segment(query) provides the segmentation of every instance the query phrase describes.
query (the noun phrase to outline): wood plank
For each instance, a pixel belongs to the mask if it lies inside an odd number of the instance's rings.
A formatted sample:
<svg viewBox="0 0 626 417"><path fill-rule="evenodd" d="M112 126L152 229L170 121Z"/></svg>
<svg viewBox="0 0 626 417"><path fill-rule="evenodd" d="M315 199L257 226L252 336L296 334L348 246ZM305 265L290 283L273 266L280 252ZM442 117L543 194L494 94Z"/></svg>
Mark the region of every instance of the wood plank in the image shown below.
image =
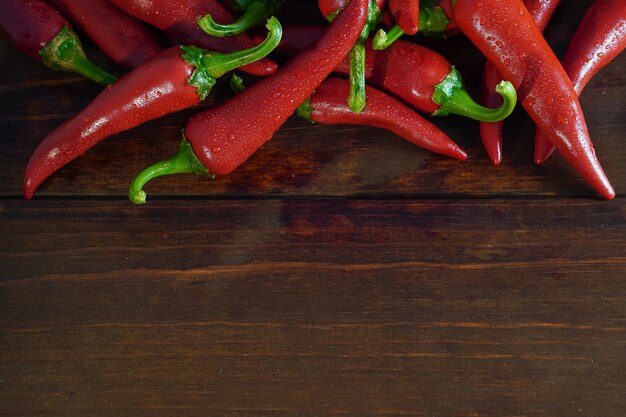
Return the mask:
<svg viewBox="0 0 626 417"><path fill-rule="evenodd" d="M154 200L151 205L136 209L122 200L43 200L29 203L13 199L1 201L0 286L0 414L19 416L195 415L292 416L356 415L461 416L554 416L587 415L620 416L626 405L626 295L625 212L623 200L609 203L584 200L306 200Z"/></svg>

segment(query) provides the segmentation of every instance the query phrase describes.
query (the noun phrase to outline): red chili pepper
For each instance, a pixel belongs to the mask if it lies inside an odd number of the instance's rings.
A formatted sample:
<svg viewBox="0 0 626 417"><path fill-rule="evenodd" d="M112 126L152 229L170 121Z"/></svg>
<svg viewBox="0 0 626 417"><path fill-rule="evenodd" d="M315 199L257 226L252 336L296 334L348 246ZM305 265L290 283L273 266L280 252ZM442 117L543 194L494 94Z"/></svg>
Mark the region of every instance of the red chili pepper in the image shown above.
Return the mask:
<svg viewBox="0 0 626 417"><path fill-rule="evenodd" d="M498 122L480 122L480 129L481 138L486 151L494 165L500 165L502 158L502 143L503 121ZM524 0L524 4L533 18L538 28L543 32L553 14L561 0ZM502 77L493 65L488 60L483 67L483 105L491 107L500 105L502 101L501 97L493 92L493 88L502 80Z"/></svg>
<svg viewBox="0 0 626 417"><path fill-rule="evenodd" d="M269 140L301 103L305 101L348 53L357 40L367 20L368 0L352 0L329 26L324 34L315 45L292 58L281 70L253 85L221 105L205 111L191 118L186 126L185 134L189 142L185 140L174 157L154 165L141 172L130 186L129 197L135 204L145 203L145 194L142 188L147 181L158 176L185 172L227 174L242 164L259 148Z"/></svg>
<svg viewBox="0 0 626 417"><path fill-rule="evenodd" d="M143 23L130 16L115 6L108 0L49 0L53 5L77 27L89 35L96 45L115 62L126 68L131 69L146 61L162 50L161 45L156 35Z"/></svg>
<svg viewBox="0 0 626 417"><path fill-rule="evenodd" d="M219 76L231 70L265 56L279 43L282 32L281 27L275 18L268 20L267 26L270 32L264 43L248 50L226 53L209 52L193 46L168 48L132 71L98 95L83 111L61 125L43 140L32 156L27 166L23 186L24 197L29 200L37 188L46 178L108 136L130 129L150 120L196 105L207 96Z"/></svg>
<svg viewBox="0 0 626 417"><path fill-rule="evenodd" d="M216 0L190 0L173 2L168 0L110 0L116 5L131 15L162 30L184 45L194 45L209 50L221 52L230 52L249 48L254 45L248 34L242 34L225 38L218 38L209 36L202 31L197 24L197 17L209 14L213 16L218 23L231 23L235 18ZM254 75L267 75L276 71L278 65L267 59L262 59L240 69Z"/></svg>
<svg viewBox="0 0 626 417"><path fill-rule="evenodd" d="M453 0L413 0L414 3L419 3L418 21L417 26L420 33L426 36L435 37L448 37L453 35L458 32L458 27L454 18ZM406 34L415 34L402 28L400 24L395 24L388 32L381 29L377 32L373 39L373 45L375 50L383 50L387 48L396 41ZM399 1L407 2L410 0L400 0Z"/></svg>
<svg viewBox="0 0 626 417"><path fill-rule="evenodd" d="M472 99L463 84L460 73L439 53L414 43L398 40L387 49L378 51L372 49L371 42L366 43L365 78L368 83L401 99L417 110L438 115L456 114L482 121L490 121L501 120L509 116L516 104L516 93L510 83L501 82L493 88L505 98L496 109L487 108L479 105ZM281 43L277 49L281 53L291 54L314 42L320 31L320 26L286 26ZM350 74L350 64L348 59L344 59L333 71L338 74Z"/></svg>
<svg viewBox="0 0 626 417"><path fill-rule="evenodd" d="M590 7L583 18L571 41L563 61L563 66L573 85L575 92L579 96L592 77L624 50L626 46L626 0L596 0ZM537 129L535 141L535 162L539 164L544 163L555 149L551 142L541 130Z"/></svg>
<svg viewBox="0 0 626 417"><path fill-rule="evenodd" d="M78 37L72 30L68 22L51 6L43 1L37 0L0 0L0 32L23 53L35 60L41 61L46 65L55 70L74 72L81 74L103 85L108 85L117 79L95 65L86 57Z"/></svg>
<svg viewBox="0 0 626 417"><path fill-rule="evenodd" d="M443 154L461 160L467 159L467 154L442 131L414 111L388 95L367 85L368 104L365 109L359 113L352 112L345 103L345 96L349 89L348 81L336 78L328 78L314 91L316 92L298 108L298 114L308 120L316 123L327 124L347 124L371 126L388 130L416 145L437 153Z"/></svg>
<svg viewBox="0 0 626 417"><path fill-rule="evenodd" d="M389 4L388 6L394 20L403 31L406 34L412 35L418 32L419 18L419 0L389 0Z"/></svg>
<svg viewBox="0 0 626 417"><path fill-rule="evenodd" d="M535 123L550 135L550 139L560 152L591 186L607 199L614 198L615 192L598 161L589 137L583 113L576 94L562 66L543 37L530 14L521 0L456 0L455 6L456 18L460 28L466 35L496 67L501 74L515 85L520 101Z"/></svg>
<svg viewBox="0 0 626 417"><path fill-rule="evenodd" d="M216 22L210 14L202 17L198 20L198 24L203 31L212 36L221 37L237 35L245 32L263 23L269 17L275 15L287 0L230 0L223 2L228 9L239 16L236 20L230 23L222 24Z"/></svg>

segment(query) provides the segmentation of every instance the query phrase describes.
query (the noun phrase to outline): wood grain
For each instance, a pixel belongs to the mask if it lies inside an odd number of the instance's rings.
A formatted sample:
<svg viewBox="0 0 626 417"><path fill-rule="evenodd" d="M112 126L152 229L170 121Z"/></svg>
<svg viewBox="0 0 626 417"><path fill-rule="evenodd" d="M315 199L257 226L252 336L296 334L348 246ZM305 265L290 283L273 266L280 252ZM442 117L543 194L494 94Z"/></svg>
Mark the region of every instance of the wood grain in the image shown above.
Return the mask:
<svg viewBox="0 0 626 417"><path fill-rule="evenodd" d="M469 152L470 159L463 163L430 154L380 130L349 126L313 126L293 116L275 137L234 174L213 181L193 176L166 177L148 185L148 205L135 207L125 197L129 181L141 168L174 152L180 128L197 108L158 120L106 140L50 178L31 201L21 200L21 176L29 155L44 136L96 96L100 87L71 75L52 72L18 55L6 42L0 41L0 328L0 415L21 417L80 416L234 416L257 417L383 416L446 417L623 417L626 406L626 205L626 163L622 133L626 130L626 56L621 56L592 80L581 98L596 150L619 195L613 202L602 201L558 156L539 168L532 163L533 124L520 108L506 124L503 165L492 167L481 147L476 123L451 116L433 120ZM476 96L482 57L460 36L444 41L413 38L441 52L460 68L471 91ZM557 53L562 53L588 3L563 1L545 35ZM283 20L320 22L312 1L291 0ZM215 105L229 96L228 88L221 83L202 107ZM112 71L120 71L88 43L88 54Z"/></svg>

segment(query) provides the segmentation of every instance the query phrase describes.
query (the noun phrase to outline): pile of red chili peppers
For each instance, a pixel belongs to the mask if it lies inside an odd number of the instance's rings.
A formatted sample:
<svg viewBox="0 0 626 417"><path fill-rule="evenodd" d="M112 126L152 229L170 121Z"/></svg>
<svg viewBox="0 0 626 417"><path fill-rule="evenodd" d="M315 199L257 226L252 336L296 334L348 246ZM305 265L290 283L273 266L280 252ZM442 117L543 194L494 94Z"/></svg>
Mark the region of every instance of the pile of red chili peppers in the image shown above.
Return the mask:
<svg viewBox="0 0 626 417"><path fill-rule="evenodd" d="M537 126L535 163L543 163L555 148L600 195L609 200L616 195L595 154L578 96L591 78L626 47L626 0L595 0L581 22L561 62L541 34L560 0L318 0L319 13L330 23L317 26L281 26L280 13L289 8L285 0L46 0L1 0L0 33L25 54L57 70L77 72L107 87L83 110L50 133L35 150L26 168L23 187L25 198L30 199L38 187L55 172L105 138L167 114L197 105L210 93L218 78L236 69L255 75L250 85L244 87L234 72L231 85L238 87L236 95L189 118L177 154L142 171L131 184L128 197L135 203L145 203L144 184L158 176L177 173L197 173L211 176L228 174L241 165L279 130L294 113L314 123L366 125L386 129L424 149L464 161L468 155L423 115L460 115L480 121L480 133L487 153L496 166L502 159L502 123L519 101ZM440 54L419 44L419 35L449 37L461 32L485 55L483 105L474 101L464 86L459 71ZM82 48L80 37L87 37L115 62L129 71L118 80L89 61Z"/></svg>

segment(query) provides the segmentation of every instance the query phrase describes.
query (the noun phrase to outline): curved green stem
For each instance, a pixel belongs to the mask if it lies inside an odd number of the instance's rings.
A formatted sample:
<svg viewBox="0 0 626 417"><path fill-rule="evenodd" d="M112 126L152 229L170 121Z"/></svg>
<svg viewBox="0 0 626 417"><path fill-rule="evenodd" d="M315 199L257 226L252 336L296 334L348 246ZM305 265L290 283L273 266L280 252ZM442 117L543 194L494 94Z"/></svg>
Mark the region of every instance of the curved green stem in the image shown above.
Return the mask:
<svg viewBox="0 0 626 417"><path fill-rule="evenodd" d="M250 3L243 14L236 21L226 24L220 24L214 21L210 14L199 18L197 23L202 30L209 35L216 37L224 37L237 35L242 33L253 27L260 25L265 19L274 13L274 8L271 1L256 0Z"/></svg>
<svg viewBox="0 0 626 417"><path fill-rule="evenodd" d="M249 49L226 53L222 53L205 50L192 45L188 46L181 46L183 53L182 58L187 62L195 67L195 69L189 81L190 85L195 86L201 99L205 98L215 84L217 78L232 70L264 58L278 46L282 37L282 27L279 21L275 17L271 17L267 20L266 27L269 32L265 40L260 44Z"/></svg>
<svg viewBox="0 0 626 417"><path fill-rule="evenodd" d="M433 101L441 107L432 114L436 116L452 114L456 114L480 121L485 122L495 122L503 120L511 114L515 107L517 100L517 94L512 84L507 81L502 81L496 88L496 92L501 95L503 99L503 103L500 107L493 109L482 106L473 100L463 85L460 73L452 66L450 72L443 81L435 86L435 91L433 95Z"/></svg>
<svg viewBox="0 0 626 417"><path fill-rule="evenodd" d="M160 176L184 173L193 173L201 175L207 175L214 179L214 176L202 165L193 151L191 144L184 138L179 146L177 153L169 159L159 162L145 169L134 179L129 188L129 199L136 204L145 204L146 200L146 194L143 190L144 185L151 180Z"/></svg>
<svg viewBox="0 0 626 417"><path fill-rule="evenodd" d="M64 26L59 32L50 42L39 51L42 60L46 65L55 70L78 73L104 86L111 84L118 79L97 66L86 57L79 38L68 26Z"/></svg>

